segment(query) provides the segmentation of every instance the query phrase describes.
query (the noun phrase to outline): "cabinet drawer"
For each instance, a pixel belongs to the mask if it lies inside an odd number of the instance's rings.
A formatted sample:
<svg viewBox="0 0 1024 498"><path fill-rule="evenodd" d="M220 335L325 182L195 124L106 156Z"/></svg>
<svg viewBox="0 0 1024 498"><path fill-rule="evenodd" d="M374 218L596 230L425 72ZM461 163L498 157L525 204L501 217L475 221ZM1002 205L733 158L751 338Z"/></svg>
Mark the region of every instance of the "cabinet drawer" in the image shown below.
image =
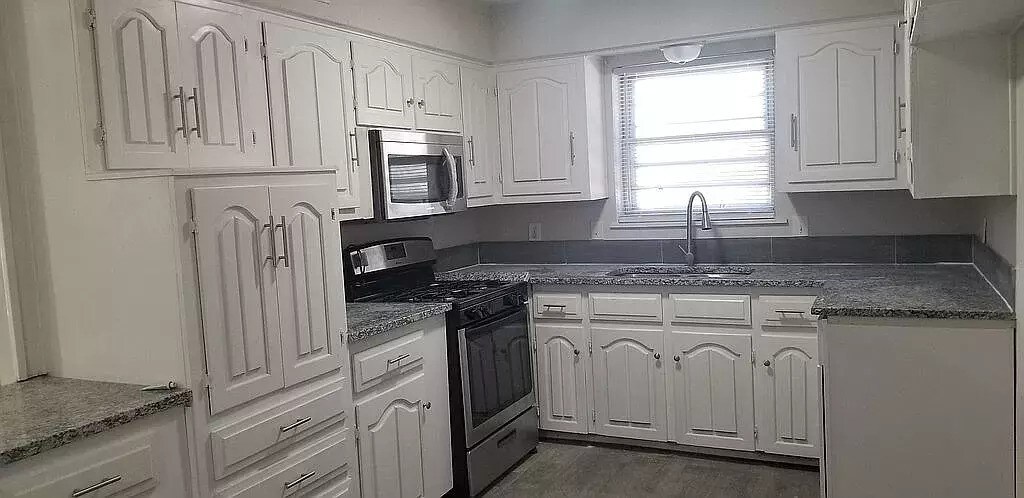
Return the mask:
<svg viewBox="0 0 1024 498"><path fill-rule="evenodd" d="M760 296L759 301L760 316L759 321L762 326L807 327L812 328L817 326L817 316L811 313L811 309L816 297L812 296Z"/></svg>
<svg viewBox="0 0 1024 498"><path fill-rule="evenodd" d="M737 325L751 325L751 318L750 297L746 295L719 295L697 294L671 294L670 299L672 310L672 321L678 323L722 324Z"/></svg>
<svg viewBox="0 0 1024 498"><path fill-rule="evenodd" d="M350 430L344 429L292 452L287 456L217 493L217 497L276 498L308 492L329 482L335 482L339 479L344 480L350 472L349 462L352 452Z"/></svg>
<svg viewBox="0 0 1024 498"><path fill-rule="evenodd" d="M661 322L663 318L662 299L662 294L647 294L631 293L627 294L599 293L590 293L590 318L597 320L620 320Z"/></svg>
<svg viewBox="0 0 1024 498"><path fill-rule="evenodd" d="M378 384L390 376L422 366L425 347L423 330L415 332L355 354L353 358L353 380L356 391L360 391Z"/></svg>
<svg viewBox="0 0 1024 498"><path fill-rule="evenodd" d="M581 319L581 306L582 298L580 293L566 293L534 292L533 298L535 313L535 317L539 318L570 319L576 320Z"/></svg>
<svg viewBox="0 0 1024 498"><path fill-rule="evenodd" d="M346 395L345 381L343 380L313 392L283 400L279 404L226 426L211 431L211 438L215 479L220 479L234 470L231 467L280 443L296 440L301 436L311 434L313 429L320 427L326 422L343 418Z"/></svg>

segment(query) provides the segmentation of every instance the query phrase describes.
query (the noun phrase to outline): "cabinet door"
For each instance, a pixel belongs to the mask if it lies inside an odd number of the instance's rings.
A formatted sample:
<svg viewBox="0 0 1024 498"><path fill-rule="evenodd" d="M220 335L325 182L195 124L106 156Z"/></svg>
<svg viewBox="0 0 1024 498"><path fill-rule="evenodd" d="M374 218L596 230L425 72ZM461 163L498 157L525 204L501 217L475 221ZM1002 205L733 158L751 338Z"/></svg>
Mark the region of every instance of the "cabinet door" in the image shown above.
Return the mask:
<svg viewBox="0 0 1024 498"><path fill-rule="evenodd" d="M264 27L267 49L267 67L274 146L275 165L337 170L337 208L357 208L360 204L360 181L369 182L369 171L360 172L355 157L351 138L354 133L354 110L351 104L351 63L348 42L336 34L301 29L265 22Z"/></svg>
<svg viewBox="0 0 1024 498"><path fill-rule="evenodd" d="M592 326L593 354L592 362L594 383L595 425L593 432L599 434L649 440L665 441L667 435L665 421L666 414L665 381L663 367L665 359L661 355L664 332L660 329L644 329L640 328Z"/></svg>
<svg viewBox="0 0 1024 498"><path fill-rule="evenodd" d="M108 0L95 3L96 20L95 41L104 132L104 149L108 169L183 168L188 164L187 142L180 112L183 95L179 94L178 43L174 3L161 0Z"/></svg>
<svg viewBox="0 0 1024 498"><path fill-rule="evenodd" d="M231 187L197 188L192 190L203 328L210 388L211 413L216 413L284 387L284 377L281 367L281 342L275 269L270 257L271 212L268 200L268 188L255 187Z"/></svg>
<svg viewBox="0 0 1024 498"><path fill-rule="evenodd" d="M461 71L463 120L464 124L465 152L469 168L467 176L468 200L470 206L479 206L493 203L496 192L495 184L500 161L498 130L496 78L494 74L478 69L463 67Z"/></svg>
<svg viewBox="0 0 1024 498"><path fill-rule="evenodd" d="M189 167L196 168L231 167L247 166L255 167L272 165L264 65L259 51L260 27L256 22L247 22L239 13L217 8L177 3L178 36L180 45L182 82L186 94L184 110L189 129Z"/></svg>
<svg viewBox="0 0 1024 498"><path fill-rule="evenodd" d="M275 218L275 232L274 242L280 246L276 268L277 274L285 384L292 385L340 368L342 363L341 334L346 330L341 263L340 225L331 221L330 210L334 195L333 186L328 183L310 185L290 186L275 186L270 188L271 211Z"/></svg>
<svg viewBox="0 0 1024 498"><path fill-rule="evenodd" d="M498 74L500 143L501 151L502 191L504 196L581 193L579 179L583 177L575 163L576 134L585 128L578 117L584 105L581 96L581 68L576 64L561 65L502 72Z"/></svg>
<svg viewBox="0 0 1024 498"><path fill-rule="evenodd" d="M422 397L426 385L422 374L410 381L367 398L356 405L356 411L359 439L358 447L360 476L363 497L400 498L425 496L424 475L424 457L431 457L424 452L424 424L429 411ZM432 400L430 404L447 402L445 400Z"/></svg>
<svg viewBox="0 0 1024 498"><path fill-rule="evenodd" d="M751 337L743 335L673 331L670 336L672 368L671 385L673 404L674 441L683 444L744 450L755 449L753 401L753 386L751 358Z"/></svg>
<svg viewBox="0 0 1024 498"><path fill-rule="evenodd" d="M399 49L361 43L352 41L353 70L357 124L365 126L381 126L405 128L413 128L416 119L411 56Z"/></svg>
<svg viewBox="0 0 1024 498"><path fill-rule="evenodd" d="M537 323L535 327L537 358L539 401L541 414L540 427L544 429L587 434L589 413L587 401L586 362L588 355L585 343L584 330L581 324L559 324Z"/></svg>
<svg viewBox="0 0 1024 498"><path fill-rule="evenodd" d="M756 420L759 431L757 445L760 450L773 453L811 457L819 457L820 430L817 367L817 337L786 337L762 336L757 339L757 361L754 367L754 377L756 397Z"/></svg>
<svg viewBox="0 0 1024 498"><path fill-rule="evenodd" d="M461 87L458 64L416 55L413 59L413 70L415 85L414 90L416 102L416 125L417 129L456 132L462 131L463 119L461 105Z"/></svg>
<svg viewBox="0 0 1024 498"><path fill-rule="evenodd" d="M896 178L895 81L894 28L892 24L864 27L863 23L854 27L816 28L778 33L776 58L778 99L777 104L777 151L781 175L790 184L867 180L888 180Z"/></svg>

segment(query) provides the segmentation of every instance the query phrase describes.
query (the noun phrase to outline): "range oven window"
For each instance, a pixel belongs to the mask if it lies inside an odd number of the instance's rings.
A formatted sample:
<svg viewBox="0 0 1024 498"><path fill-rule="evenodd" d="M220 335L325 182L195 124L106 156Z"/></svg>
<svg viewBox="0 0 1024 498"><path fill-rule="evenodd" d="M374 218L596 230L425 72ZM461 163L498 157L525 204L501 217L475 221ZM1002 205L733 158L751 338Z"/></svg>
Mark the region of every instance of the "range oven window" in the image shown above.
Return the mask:
<svg viewBox="0 0 1024 498"><path fill-rule="evenodd" d="M466 331L466 348L468 367L469 402L471 409L472 428L476 428L516 402L532 393L533 385L527 318L525 311L518 311L512 315Z"/></svg>
<svg viewBox="0 0 1024 498"><path fill-rule="evenodd" d="M453 184L448 162L444 155L402 155L390 154L388 160L390 199L392 203L436 203L446 201L461 196L452 194ZM461 157L455 156L456 178L454 185L457 191L463 176Z"/></svg>

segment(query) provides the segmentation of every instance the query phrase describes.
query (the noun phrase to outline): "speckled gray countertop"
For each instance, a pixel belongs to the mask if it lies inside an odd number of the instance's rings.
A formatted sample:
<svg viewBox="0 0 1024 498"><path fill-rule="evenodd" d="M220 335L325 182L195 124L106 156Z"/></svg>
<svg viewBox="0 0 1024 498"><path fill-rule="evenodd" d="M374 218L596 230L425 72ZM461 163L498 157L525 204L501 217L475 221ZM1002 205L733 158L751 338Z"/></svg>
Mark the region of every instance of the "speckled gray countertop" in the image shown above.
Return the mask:
<svg viewBox="0 0 1024 498"><path fill-rule="evenodd" d="M752 270L751 274L719 277L645 275L641 277L608 276L609 272L625 267L672 270L672 265L552 264L548 265L480 264L438 275L441 280L482 280L527 281L533 284L713 287L815 289L819 295L812 310L822 316L1012 320L1015 313L975 267L969 264L867 265L854 264L846 265L742 265Z"/></svg>
<svg viewBox="0 0 1024 498"><path fill-rule="evenodd" d="M44 376L0 387L0 467L131 422L145 416L192 402L192 392L186 388L167 391L141 391L142 385L103 382Z"/></svg>
<svg viewBox="0 0 1024 498"><path fill-rule="evenodd" d="M395 329L434 316L443 314L452 309L452 305L448 303L347 303L348 333L349 342L357 341Z"/></svg>

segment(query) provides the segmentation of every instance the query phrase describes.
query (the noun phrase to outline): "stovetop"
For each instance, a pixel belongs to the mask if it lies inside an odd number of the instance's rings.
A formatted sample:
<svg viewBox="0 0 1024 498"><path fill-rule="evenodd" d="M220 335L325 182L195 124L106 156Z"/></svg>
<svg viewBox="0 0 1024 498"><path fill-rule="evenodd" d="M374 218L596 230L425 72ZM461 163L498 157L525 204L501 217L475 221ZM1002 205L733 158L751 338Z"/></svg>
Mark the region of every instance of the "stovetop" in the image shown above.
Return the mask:
<svg viewBox="0 0 1024 498"><path fill-rule="evenodd" d="M384 302L449 302L458 303L468 301L497 292L504 292L518 285L514 283L491 281L467 281L459 282L435 281L416 287L378 296L373 300Z"/></svg>

